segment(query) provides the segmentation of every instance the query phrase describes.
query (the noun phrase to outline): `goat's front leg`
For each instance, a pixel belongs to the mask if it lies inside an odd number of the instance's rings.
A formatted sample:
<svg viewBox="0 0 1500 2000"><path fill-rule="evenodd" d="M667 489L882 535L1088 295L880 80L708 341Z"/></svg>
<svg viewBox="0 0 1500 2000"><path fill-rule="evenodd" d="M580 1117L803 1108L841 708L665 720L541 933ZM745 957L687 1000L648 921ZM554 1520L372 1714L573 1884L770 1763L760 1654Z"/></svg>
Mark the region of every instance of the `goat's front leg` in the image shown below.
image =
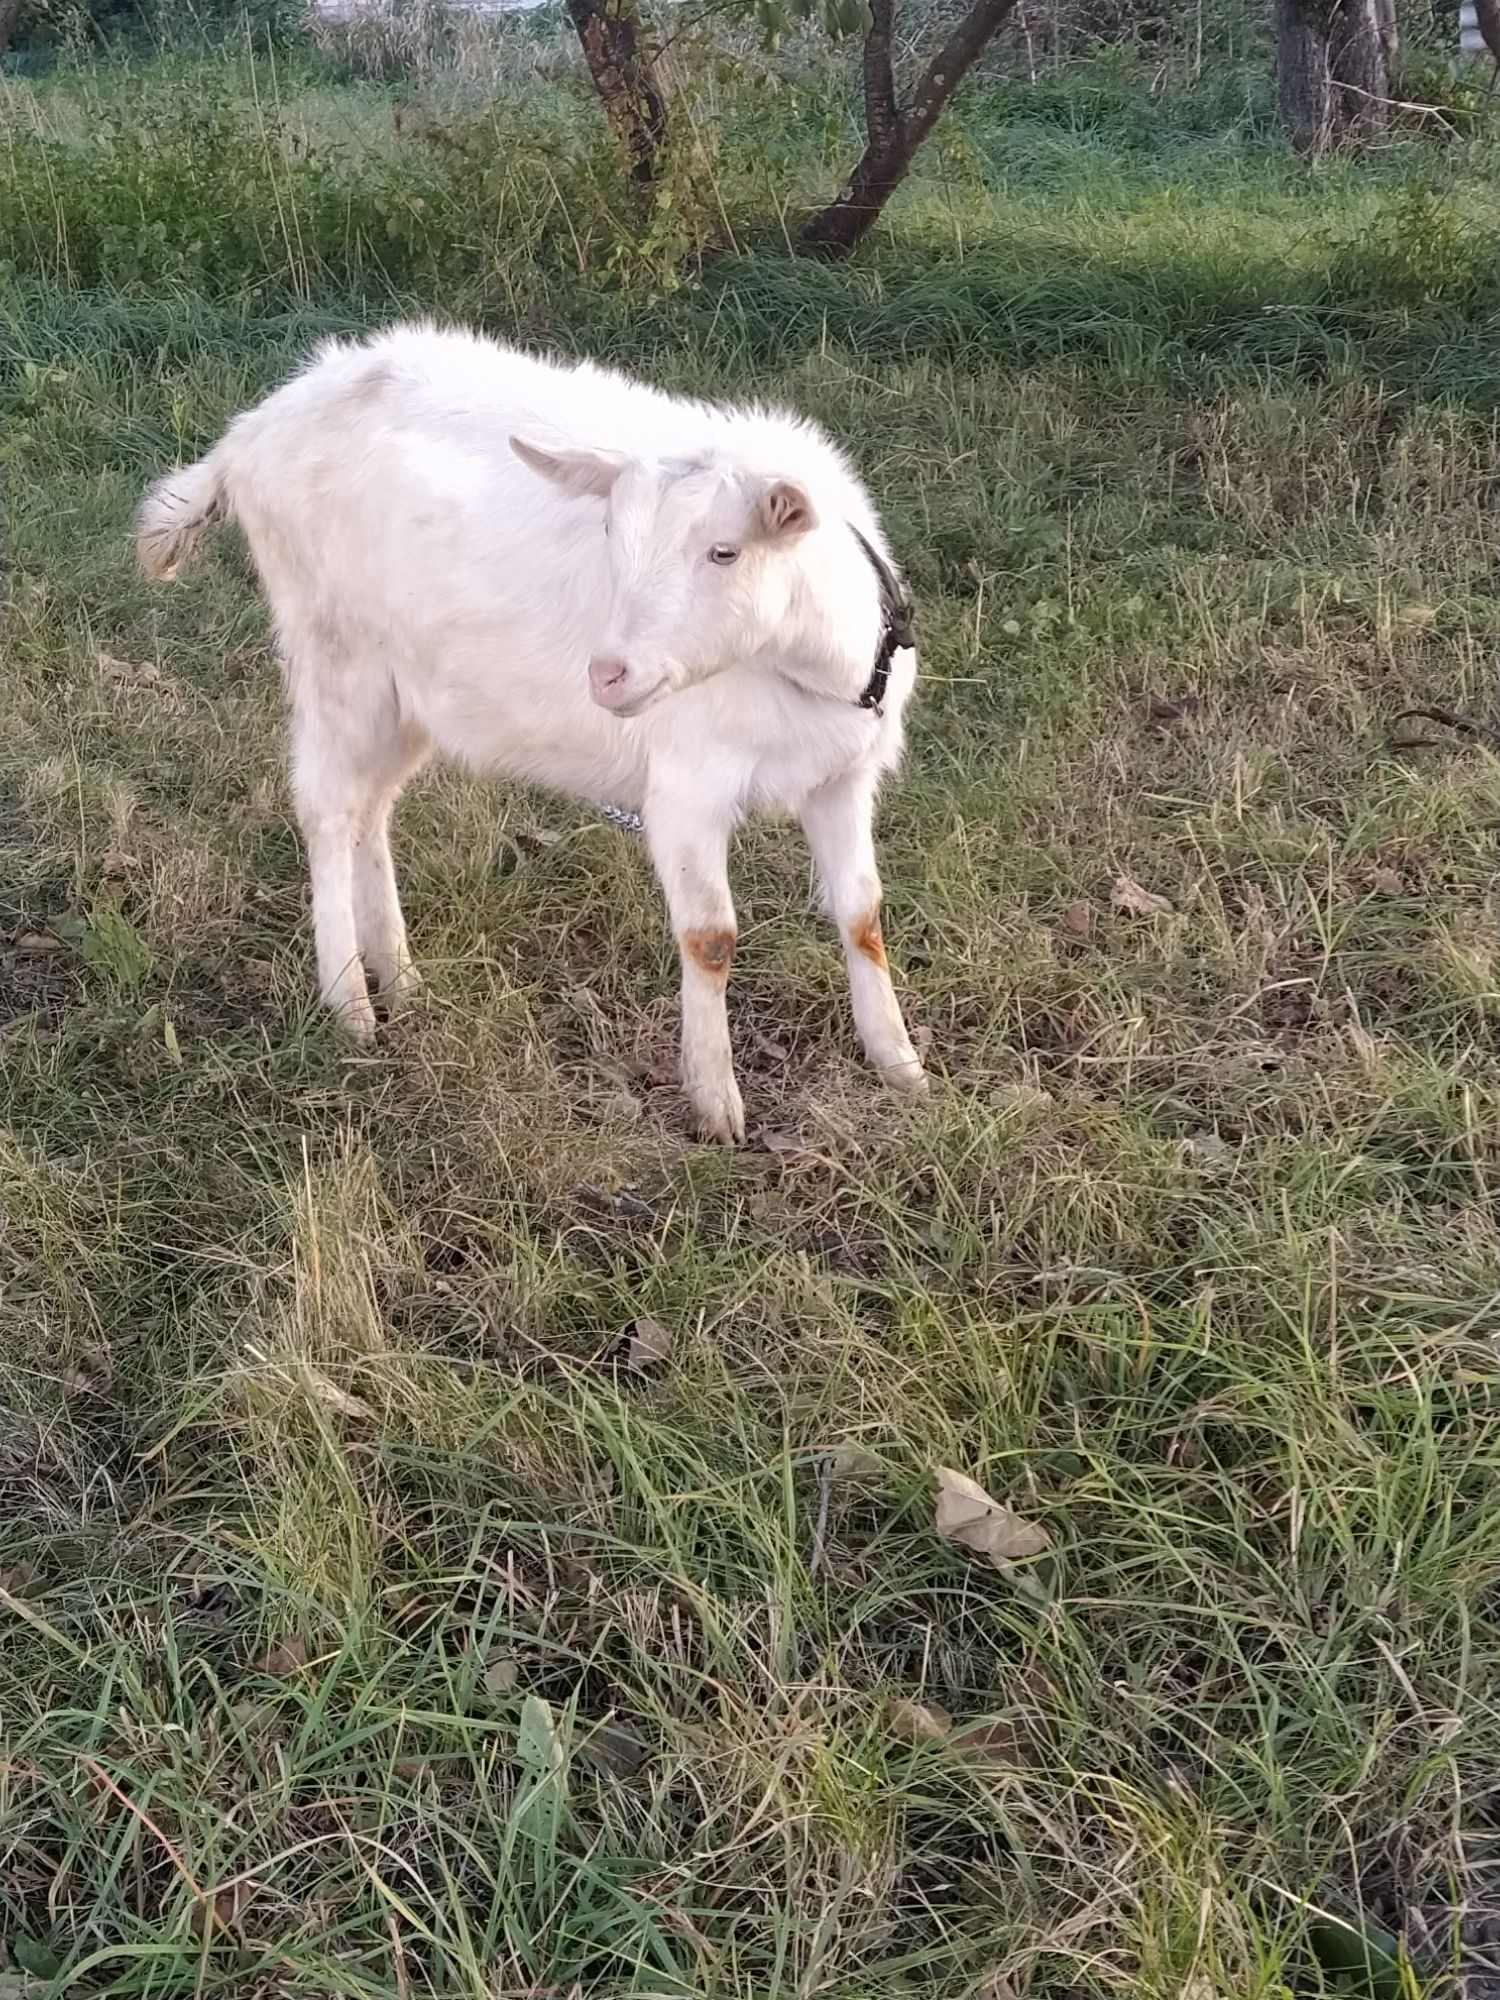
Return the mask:
<svg viewBox="0 0 1500 2000"><path fill-rule="evenodd" d="M665 895L681 956L681 1077L699 1134L727 1143L742 1143L745 1135L744 1107L734 1074L725 996L736 943L736 919L727 877L731 823L675 792L647 800L645 816L650 853Z"/></svg>
<svg viewBox="0 0 1500 2000"><path fill-rule="evenodd" d="M909 1037L891 981L880 922L882 890L875 855L873 832L875 785L863 775L837 779L807 799L800 816L821 879L828 907L843 940L856 1027L869 1059L890 1086L908 1095L925 1095L927 1080Z"/></svg>

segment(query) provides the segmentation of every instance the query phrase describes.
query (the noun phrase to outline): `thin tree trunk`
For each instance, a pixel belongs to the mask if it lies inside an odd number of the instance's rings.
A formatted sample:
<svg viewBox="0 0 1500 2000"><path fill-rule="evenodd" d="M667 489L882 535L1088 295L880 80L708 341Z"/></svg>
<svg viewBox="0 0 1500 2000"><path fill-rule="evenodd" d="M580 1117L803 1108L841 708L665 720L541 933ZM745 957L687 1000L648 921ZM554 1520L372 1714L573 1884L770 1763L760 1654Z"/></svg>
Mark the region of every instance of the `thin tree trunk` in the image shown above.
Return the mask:
<svg viewBox="0 0 1500 2000"><path fill-rule="evenodd" d="M1392 72L1381 21L1379 0L1343 0L1335 7L1329 41L1335 138L1361 140L1379 135L1387 126L1392 92Z"/></svg>
<svg viewBox="0 0 1500 2000"><path fill-rule="evenodd" d="M835 201L808 219L800 240L807 250L833 259L849 255L877 220L889 198L909 173L914 157L970 69L1014 9L1017 0L976 0L931 60L904 110L898 103L893 67L893 0L870 0L871 23L864 40L863 61L866 147Z"/></svg>
<svg viewBox="0 0 1500 2000"><path fill-rule="evenodd" d="M1297 148L1313 155L1345 141L1370 138L1384 129L1388 117L1396 40L1394 14L1387 0L1277 0L1276 47L1278 86L1282 114Z"/></svg>
<svg viewBox="0 0 1500 2000"><path fill-rule="evenodd" d="M630 153L632 178L643 185L654 181L667 132L667 111L636 0L567 0L567 8L610 128Z"/></svg>
<svg viewBox="0 0 1500 2000"><path fill-rule="evenodd" d="M1394 79L1400 47L1396 0L1376 0L1377 23L1388 83Z"/></svg>
<svg viewBox="0 0 1500 2000"><path fill-rule="evenodd" d="M1497 73L1500 73L1500 0L1474 0L1476 23L1485 45L1496 65Z"/></svg>
<svg viewBox="0 0 1500 2000"><path fill-rule="evenodd" d="M18 25L24 0L0 0L0 59L4 56L10 45Z"/></svg>

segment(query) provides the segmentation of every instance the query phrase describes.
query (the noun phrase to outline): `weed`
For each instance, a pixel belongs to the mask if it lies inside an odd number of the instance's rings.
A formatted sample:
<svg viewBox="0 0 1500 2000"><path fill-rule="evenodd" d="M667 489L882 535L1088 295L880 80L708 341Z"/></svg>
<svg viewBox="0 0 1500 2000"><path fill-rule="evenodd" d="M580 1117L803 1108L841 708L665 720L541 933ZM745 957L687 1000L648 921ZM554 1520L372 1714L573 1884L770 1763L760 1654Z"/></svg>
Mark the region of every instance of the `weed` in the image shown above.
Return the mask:
<svg viewBox="0 0 1500 2000"><path fill-rule="evenodd" d="M825 186L843 115L814 61L771 84L703 71L713 166L663 214L627 209L537 31L498 29L515 84L477 105L466 73L363 82L316 54L181 51L8 83L0 156L9 592L0 735L0 1915L6 1968L93 1995L470 1993L1266 1995L1424 1989L1455 1903L1494 1904L1497 1634L1495 765L1480 746L1398 753L1383 720L1415 699L1486 711L1497 644L1492 140L1304 171L1267 137L1243 72L1161 95L1129 63L974 95L961 135L925 162L867 263L833 272L779 254L773 198ZM779 395L820 416L857 451L921 600L925 675L909 765L882 813L889 942L943 1084L920 1119L878 1093L844 1027L839 956L807 910L805 861L783 829L750 828L736 853L743 939L732 1008L757 1144L733 1159L689 1146L670 1074L674 967L644 855L585 808L436 775L402 804L398 852L427 999L372 1055L353 1057L316 1010L266 622L231 539L164 595L133 573L127 522L147 477L202 445L322 335L412 310L461 312L709 394ZM979 1486L1047 1546L1005 1568L937 1531L937 1469ZM1388 1948L1409 1918L1419 1966Z"/></svg>

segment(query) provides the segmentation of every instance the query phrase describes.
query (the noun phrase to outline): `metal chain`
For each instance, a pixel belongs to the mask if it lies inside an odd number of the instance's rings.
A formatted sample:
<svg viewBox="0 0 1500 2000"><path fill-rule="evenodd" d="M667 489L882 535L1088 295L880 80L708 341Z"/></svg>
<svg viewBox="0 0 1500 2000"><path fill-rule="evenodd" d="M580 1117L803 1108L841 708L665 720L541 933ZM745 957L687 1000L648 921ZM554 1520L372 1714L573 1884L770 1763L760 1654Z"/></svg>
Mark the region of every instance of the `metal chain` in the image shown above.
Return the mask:
<svg viewBox="0 0 1500 2000"><path fill-rule="evenodd" d="M608 805L598 807L603 817L620 830L627 833L640 834L644 832L644 822L641 816L634 812Z"/></svg>

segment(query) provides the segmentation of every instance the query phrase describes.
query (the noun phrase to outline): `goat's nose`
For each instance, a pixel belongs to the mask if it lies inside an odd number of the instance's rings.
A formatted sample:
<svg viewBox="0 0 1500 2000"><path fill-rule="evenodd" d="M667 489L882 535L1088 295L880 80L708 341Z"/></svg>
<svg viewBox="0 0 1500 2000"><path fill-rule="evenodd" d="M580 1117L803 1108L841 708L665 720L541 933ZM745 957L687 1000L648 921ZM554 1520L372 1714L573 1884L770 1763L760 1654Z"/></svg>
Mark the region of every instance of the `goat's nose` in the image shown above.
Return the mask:
<svg viewBox="0 0 1500 2000"><path fill-rule="evenodd" d="M589 661L588 674L591 690L596 698L603 699L614 693L618 693L628 673L627 662L611 656L596 656Z"/></svg>

